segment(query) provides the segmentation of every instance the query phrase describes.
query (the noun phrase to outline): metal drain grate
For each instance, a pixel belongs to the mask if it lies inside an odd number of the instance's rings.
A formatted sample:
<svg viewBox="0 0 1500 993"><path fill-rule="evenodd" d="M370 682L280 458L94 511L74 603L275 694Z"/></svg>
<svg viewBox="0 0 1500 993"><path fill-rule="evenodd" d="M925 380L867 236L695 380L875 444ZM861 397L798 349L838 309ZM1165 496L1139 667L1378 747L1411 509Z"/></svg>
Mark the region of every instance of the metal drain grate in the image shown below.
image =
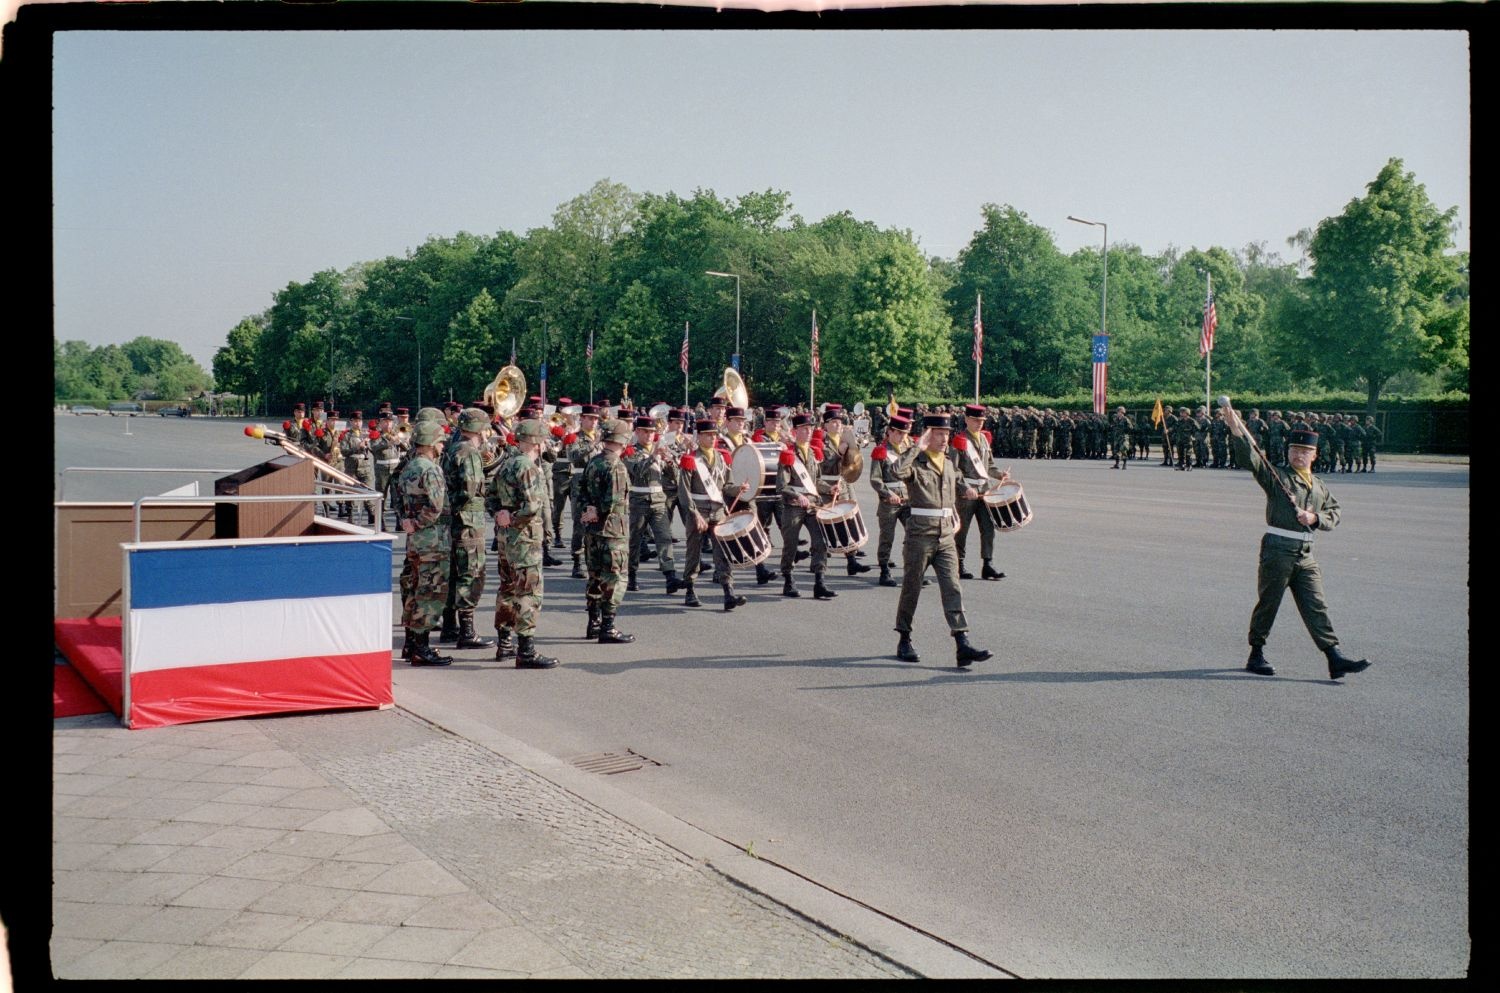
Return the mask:
<svg viewBox="0 0 1500 993"><path fill-rule="evenodd" d="M629 749L621 753L609 752L588 754L570 759L570 763L583 771L603 775L610 775L639 770L646 766L660 767L662 763L639 754Z"/></svg>

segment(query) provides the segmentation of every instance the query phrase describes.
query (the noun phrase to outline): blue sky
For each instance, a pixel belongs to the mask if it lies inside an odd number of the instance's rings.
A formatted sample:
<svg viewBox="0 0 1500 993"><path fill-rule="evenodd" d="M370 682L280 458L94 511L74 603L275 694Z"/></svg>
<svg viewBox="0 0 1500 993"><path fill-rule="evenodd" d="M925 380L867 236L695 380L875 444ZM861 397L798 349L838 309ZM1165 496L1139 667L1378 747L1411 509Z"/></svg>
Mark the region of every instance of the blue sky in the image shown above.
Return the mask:
<svg viewBox="0 0 1500 993"><path fill-rule="evenodd" d="M549 223L554 209L605 177L643 193L711 189L723 197L780 188L809 222L843 209L883 227L910 229L927 252L953 258L978 227L982 203L1010 204L1052 231L1064 252L1101 243L1100 229L1067 222L1068 214L1108 222L1110 244L1135 243L1147 251L1258 242L1290 259L1286 238L1343 209L1392 157L1401 158L1440 208L1459 207L1459 247L1469 247L1469 37L1461 31L952 30L687 32L627 31L64 32L54 36L54 240L56 337L102 345L146 335L178 341L205 367L237 321L268 307L276 290L321 270L404 253L434 234L523 232Z"/></svg>

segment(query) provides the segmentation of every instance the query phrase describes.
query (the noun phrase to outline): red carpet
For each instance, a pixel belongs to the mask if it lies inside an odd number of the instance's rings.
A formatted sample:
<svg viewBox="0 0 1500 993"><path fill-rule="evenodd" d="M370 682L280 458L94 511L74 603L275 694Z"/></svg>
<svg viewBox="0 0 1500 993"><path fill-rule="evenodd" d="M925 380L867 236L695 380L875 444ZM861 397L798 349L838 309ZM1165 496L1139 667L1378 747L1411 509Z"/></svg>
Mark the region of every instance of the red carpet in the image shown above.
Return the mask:
<svg viewBox="0 0 1500 993"><path fill-rule="evenodd" d="M123 676L122 622L120 617L54 619L54 643L71 666L55 666L54 689L54 716L62 716L109 711L119 715L123 704L122 680ZM85 706L85 700L71 686L75 680L100 706L96 709L74 710L64 714L61 708ZM72 677L62 675L66 671Z"/></svg>

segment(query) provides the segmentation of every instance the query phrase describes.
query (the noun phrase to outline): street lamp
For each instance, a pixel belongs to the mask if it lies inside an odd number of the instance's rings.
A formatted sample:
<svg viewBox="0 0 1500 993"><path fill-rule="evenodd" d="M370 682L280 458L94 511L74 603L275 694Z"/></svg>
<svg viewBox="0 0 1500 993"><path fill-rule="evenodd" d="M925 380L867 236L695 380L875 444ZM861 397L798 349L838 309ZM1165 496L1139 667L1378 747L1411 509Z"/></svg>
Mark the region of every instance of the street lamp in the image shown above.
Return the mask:
<svg viewBox="0 0 1500 993"><path fill-rule="evenodd" d="M547 361L549 357L550 347L550 331L546 305L543 301L529 298L513 298L519 302L524 302L538 305L544 309L544 353L541 371L542 391L545 398L545 377ZM592 401L592 394L588 399Z"/></svg>
<svg viewBox="0 0 1500 993"><path fill-rule="evenodd" d="M415 326L415 318L407 316L394 316L393 321L413 322L413 333L417 348L417 404L419 411L422 407L421 396L422 362L420 337Z"/></svg>
<svg viewBox="0 0 1500 993"><path fill-rule="evenodd" d="M735 350L731 363L737 372L740 371L740 278L738 274L714 271L705 271L707 275L734 279L736 284L736 341Z"/></svg>
<svg viewBox="0 0 1500 993"><path fill-rule="evenodd" d="M1107 304L1107 248L1108 242L1107 223L1088 220L1069 215L1067 219L1082 224L1093 226L1100 226L1103 230L1103 279L1101 293L1101 334L1107 334L1106 320Z"/></svg>

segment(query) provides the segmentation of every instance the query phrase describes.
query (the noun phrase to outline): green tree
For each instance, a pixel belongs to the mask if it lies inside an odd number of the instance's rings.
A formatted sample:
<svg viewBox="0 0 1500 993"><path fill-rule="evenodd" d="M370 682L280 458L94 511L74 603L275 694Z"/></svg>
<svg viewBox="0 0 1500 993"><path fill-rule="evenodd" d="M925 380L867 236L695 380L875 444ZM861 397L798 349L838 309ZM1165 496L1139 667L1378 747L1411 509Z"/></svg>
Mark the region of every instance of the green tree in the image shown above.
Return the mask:
<svg viewBox="0 0 1500 993"><path fill-rule="evenodd" d="M500 340L501 321L500 308L487 289L481 289L466 308L451 322L441 355L434 369L434 380L450 385L464 403L481 398L485 387L493 381L497 372L508 358L509 341L502 346Z"/></svg>
<svg viewBox="0 0 1500 993"><path fill-rule="evenodd" d="M610 395L616 395L615 387L627 383L638 407L669 397L678 397L681 387L680 370L675 360L680 341L680 329L674 333L669 323L657 309L652 291L637 280L627 288L604 330L595 343L594 367L596 371L596 383L602 384L607 375Z"/></svg>
<svg viewBox="0 0 1500 993"><path fill-rule="evenodd" d="M1314 272L1306 282L1306 308L1302 310L1303 325L1296 329L1309 363L1326 384L1335 388L1364 387L1373 414L1382 388L1391 377L1405 370L1432 371L1450 357L1467 329L1467 316L1455 316L1450 294L1462 280L1458 265L1444 253L1452 246L1451 231L1457 208L1439 210L1429 199L1423 186L1394 157L1383 167L1363 197L1352 200L1340 215L1320 221L1309 247Z"/></svg>
<svg viewBox="0 0 1500 993"><path fill-rule="evenodd" d="M225 345L216 350L213 360L213 375L219 389L253 398L264 391L266 385L259 377L259 343L265 328L265 317L260 318L248 317L240 321L228 334Z"/></svg>

